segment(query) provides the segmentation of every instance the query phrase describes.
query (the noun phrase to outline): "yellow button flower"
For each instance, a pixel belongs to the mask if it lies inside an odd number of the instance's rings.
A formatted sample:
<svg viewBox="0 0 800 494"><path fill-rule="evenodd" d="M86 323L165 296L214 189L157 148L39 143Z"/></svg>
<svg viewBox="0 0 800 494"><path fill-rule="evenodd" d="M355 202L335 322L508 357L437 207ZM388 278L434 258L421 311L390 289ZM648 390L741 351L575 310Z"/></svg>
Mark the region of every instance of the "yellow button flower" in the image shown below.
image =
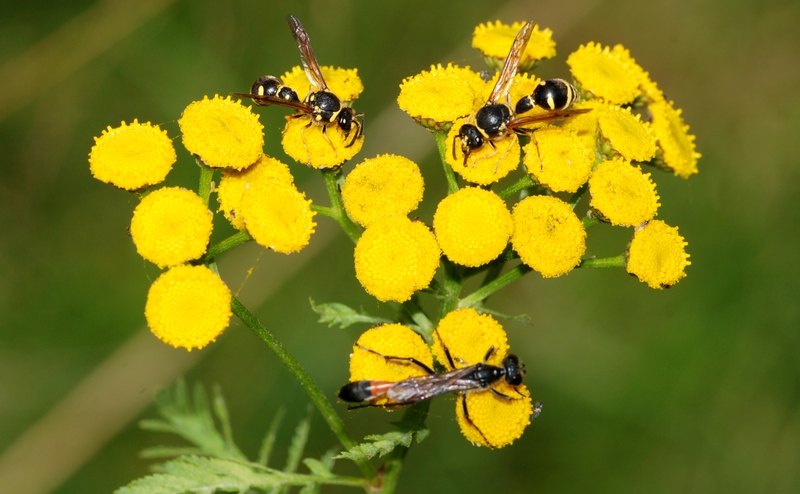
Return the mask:
<svg viewBox="0 0 800 494"><path fill-rule="evenodd" d="M598 211L615 226L636 226L655 217L659 205L655 185L650 178L650 174L643 174L640 167L635 167L625 160L620 158L600 163L589 181L589 187L591 198L590 206Z"/></svg>
<svg viewBox="0 0 800 494"><path fill-rule="evenodd" d="M493 141L494 147L487 140L482 147L471 151L465 164L459 133L461 126L469 121L469 119L459 119L454 124L448 134L446 141L447 146L445 159L448 164L467 181L481 185L487 185L498 181L503 178L518 167L520 159L520 149L519 140L516 134L511 132L501 139Z"/></svg>
<svg viewBox="0 0 800 494"><path fill-rule="evenodd" d="M160 275L149 290L145 310L148 325L153 333L162 341L177 348L182 347L190 351L194 348L202 348L216 339L229 324L231 314L231 293L219 277L204 265L194 266L183 265L175 267Z"/></svg>
<svg viewBox="0 0 800 494"><path fill-rule="evenodd" d="M135 119L129 126L123 121L120 127L112 128L103 131L101 136L95 138L95 144L92 148L89 157L90 169L93 176L99 180L127 190L136 190L163 182L176 160L176 152L167 133L149 122L141 124Z"/></svg>
<svg viewBox="0 0 800 494"><path fill-rule="evenodd" d="M524 148L525 155L524 163L529 173L535 176L537 180L555 192L576 192L588 179L594 163L594 148L587 146L588 141L579 137L576 131L553 126L538 130L531 136L531 140Z"/></svg>
<svg viewBox="0 0 800 494"><path fill-rule="evenodd" d="M387 154L373 158L364 160L348 175L342 189L342 196L345 209L350 217L359 224L367 228L375 220L386 216L405 215L416 209L423 197L424 185L423 178L417 164L402 156Z"/></svg>
<svg viewBox="0 0 800 494"><path fill-rule="evenodd" d="M568 57L567 62L573 75L583 90L588 92L611 103L620 105L632 102L640 93L639 84L639 76L643 71L633 60L622 46L618 45L613 49L592 42L582 46Z"/></svg>
<svg viewBox="0 0 800 494"><path fill-rule="evenodd" d="M474 187L466 187L453 194L448 196L439 203L434 218L433 225L436 238L443 252L451 261L465 266L476 267L485 264L498 257L504 250L513 231L513 224L510 213L504 201L493 192Z"/></svg>
<svg viewBox="0 0 800 494"><path fill-rule="evenodd" d="M130 229L131 236L139 254L144 258L163 268L199 258L205 253L212 229L212 214L199 196L192 191L176 187L166 187L155 191L146 196L135 209Z"/></svg>
<svg viewBox="0 0 800 494"><path fill-rule="evenodd" d="M674 109L671 103L662 102L649 105L653 116L652 127L662 153L663 162L668 167L678 176L686 178L693 174L698 173L697 162L701 155L695 149L695 136L688 133L690 127L685 124L681 115L681 110Z"/></svg>
<svg viewBox="0 0 800 494"><path fill-rule="evenodd" d="M627 264L627 271L654 289L663 289L668 288L686 276L685 268L692 263L688 261L689 256L684 249L687 244L683 237L679 235L677 227L671 227L661 220L654 220L637 229L629 248Z"/></svg>
<svg viewBox="0 0 800 494"><path fill-rule="evenodd" d="M383 355L415 359L433 369L433 359L430 349L419 335L409 328L400 324L389 324L376 327L364 332L354 346L350 361L350 381L368 380L399 381L412 377L427 375L422 369L414 364L388 361L384 358L361 348L362 346Z"/></svg>
<svg viewBox="0 0 800 494"><path fill-rule="evenodd" d="M499 21L495 23L489 22L476 27L473 34L472 47L480 50L485 57L488 64L498 70L502 68L505 59L508 55L515 38L523 26L524 22L516 22L510 25L504 24ZM548 29L540 30L538 25L534 25L530 39L525 50L520 59L520 71L530 70L539 60L551 58L556 56L555 43L552 39L552 31Z"/></svg>
<svg viewBox="0 0 800 494"><path fill-rule="evenodd" d="M403 302L409 299L413 293L428 286L432 280L439 263L441 252L437 243L427 226L417 221L413 222L404 216L384 217L372 223L363 233L356 246L354 255L356 276L366 291L381 301L392 301Z"/></svg>
<svg viewBox="0 0 800 494"><path fill-rule="evenodd" d="M565 120L561 125L562 129L575 131L577 137L583 141L585 147L594 151L598 146L599 131L598 120L598 112L594 110L605 105L599 100L591 100L574 103L572 109L580 109L589 108L593 111L576 115Z"/></svg>
<svg viewBox="0 0 800 494"><path fill-rule="evenodd" d="M233 101L230 97L222 98L217 95L212 99L205 98L201 101L196 101L187 106L178 122L182 131L184 147L198 157L208 166L216 168L227 167L242 169L254 164L261 157L264 144L263 135L263 128L256 115L252 113L251 108L243 106L239 101Z"/></svg>
<svg viewBox="0 0 800 494"><path fill-rule="evenodd" d="M603 137L608 141L612 148L625 158L631 161L648 161L655 155L656 147L656 138L649 124L641 121L640 116L632 114L628 108L624 108L614 105L598 105L592 113L597 113L596 117Z"/></svg>
<svg viewBox="0 0 800 494"><path fill-rule="evenodd" d="M583 225L567 203L552 196L530 196L517 203L512 212L514 223L514 232L511 239L513 247L520 256L522 262L542 274L544 278L556 277L567 273L579 264L586 249L585 239L586 233Z"/></svg>
<svg viewBox="0 0 800 494"><path fill-rule="evenodd" d="M242 195L241 202L241 215L248 231L259 244L274 251L287 254L299 251L308 245L316 224L313 219L316 214L310 207L311 201L305 199L305 195L297 190L293 185L275 179L256 182L251 182Z"/></svg>
<svg viewBox="0 0 800 494"><path fill-rule="evenodd" d="M433 66L429 70L403 80L397 102L400 108L420 123L429 128L447 129L458 118L472 113L485 103L485 99L481 97L485 84L480 75L466 68L465 69L448 63L447 67Z"/></svg>
<svg viewBox="0 0 800 494"><path fill-rule="evenodd" d="M363 84L357 73L357 69L349 69L337 68L330 66L322 66L320 69L322 73L324 81L328 85L328 89L332 92L343 102L351 102L358 98L360 94L364 89ZM301 101L307 96L311 88L310 82L303 68L299 66L295 66L281 77L283 83L296 91Z"/></svg>
<svg viewBox="0 0 800 494"><path fill-rule="evenodd" d="M363 135L355 139L354 133L359 132L354 124L349 135L335 123L330 123L324 126L313 122L310 115L288 116L286 125L283 131L282 145L285 153L296 161L318 169L338 167L360 151L364 141Z"/></svg>
<svg viewBox="0 0 800 494"><path fill-rule="evenodd" d="M512 399L504 399L489 391L477 391L460 396L456 404L456 414L462 432L467 439L475 444L496 448L508 445L521 436L528 424L533 410L529 392L524 385L512 386L501 380L491 386L497 391ZM438 361L448 370L452 370L443 350L447 348L457 368L482 362L489 349L494 346L494 351L487 362L491 365L501 366L509 348L506 334L501 325L489 315L480 315L473 308L452 311L441 320L436 330L432 350ZM465 406L468 412L469 421L464 414Z"/></svg>
<svg viewBox="0 0 800 494"><path fill-rule="evenodd" d="M242 196L248 184L274 180L287 185L293 185L294 180L288 166L273 158L263 154L256 164L241 171L230 169L223 170L220 183L216 190L220 206L219 211L223 211L225 216L237 230L245 230L244 218L239 214Z"/></svg>

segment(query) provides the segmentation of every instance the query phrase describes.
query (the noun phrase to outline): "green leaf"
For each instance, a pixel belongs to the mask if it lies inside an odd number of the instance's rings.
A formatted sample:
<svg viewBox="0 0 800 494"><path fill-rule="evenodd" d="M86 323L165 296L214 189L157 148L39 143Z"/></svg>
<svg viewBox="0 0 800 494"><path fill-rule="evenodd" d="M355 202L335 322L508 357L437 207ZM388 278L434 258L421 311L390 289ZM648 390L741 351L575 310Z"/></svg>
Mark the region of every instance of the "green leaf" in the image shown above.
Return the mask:
<svg viewBox="0 0 800 494"><path fill-rule="evenodd" d="M529 315L525 314L521 314L516 316L512 316L496 311L487 308L480 304L479 304L472 307L482 314L489 314L496 317L505 319L528 325L532 325L532 321Z"/></svg>
<svg viewBox="0 0 800 494"><path fill-rule="evenodd" d="M329 327L337 325L341 328L345 328L357 323L379 324L384 323L392 323L393 321L383 318L371 316L363 312L360 313L349 307L340 303L331 303L315 305L313 300L309 299L313 310L320 315L319 323L327 323Z"/></svg>
<svg viewBox="0 0 800 494"><path fill-rule="evenodd" d="M362 443L340 454L333 458L344 458L354 460L367 460L377 456L384 456L393 450L398 446L409 447L412 441L415 437L419 443L429 435L429 429L419 429L417 430L395 431L380 435L370 435L365 437L365 441L372 441L367 443ZM402 425L401 421L398 425Z"/></svg>
<svg viewBox="0 0 800 494"><path fill-rule="evenodd" d="M331 472L335 463L334 455L339 451L338 447L333 447L327 451L322 455L320 460L309 458L303 460L306 465L312 473L321 477L326 478L333 477ZM318 482L308 484L299 491L299 494L316 494L320 492L322 484Z"/></svg>
<svg viewBox="0 0 800 494"><path fill-rule="evenodd" d="M285 413L285 409L281 407L273 418L268 431L264 438L259 452L258 463L264 466L268 465L269 458L276 439L277 433Z"/></svg>
<svg viewBox="0 0 800 494"><path fill-rule="evenodd" d="M187 447L178 447L156 446L142 450L139 455L142 458L152 459L159 458L172 458L180 456L193 455L200 455L203 453L199 448Z"/></svg>
<svg viewBox="0 0 800 494"><path fill-rule="evenodd" d="M246 460L245 456L232 441L227 411L221 394L216 390L213 401L215 411L223 429L223 434L218 431L213 419L208 399L204 388L198 383L190 397L183 379L179 380L172 389L159 392L156 397L156 406L163 420L154 419L141 421L139 426L147 430L177 434L195 446L200 453L212 456L237 460ZM169 449L161 449L156 453L166 453Z"/></svg>

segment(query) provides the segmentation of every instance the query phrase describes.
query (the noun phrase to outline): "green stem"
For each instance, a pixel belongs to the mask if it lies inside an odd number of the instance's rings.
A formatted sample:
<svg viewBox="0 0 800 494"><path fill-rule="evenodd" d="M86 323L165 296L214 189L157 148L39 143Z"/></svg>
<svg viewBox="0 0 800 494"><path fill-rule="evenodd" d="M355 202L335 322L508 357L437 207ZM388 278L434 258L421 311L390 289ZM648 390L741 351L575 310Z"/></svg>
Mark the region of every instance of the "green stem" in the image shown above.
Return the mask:
<svg viewBox="0 0 800 494"><path fill-rule="evenodd" d="M448 195L455 193L459 190L455 174L451 166L447 162L446 158L447 148L446 142L448 133L447 131L433 131L443 168L448 185Z"/></svg>
<svg viewBox="0 0 800 494"><path fill-rule="evenodd" d="M523 264L521 264L499 276L493 281L483 286L468 296L462 299L458 304L459 308L471 307L481 302L495 292L499 290L532 270L533 269Z"/></svg>
<svg viewBox="0 0 800 494"><path fill-rule="evenodd" d="M527 172L522 178L502 191L497 194L504 199L520 191L538 184L530 176Z"/></svg>
<svg viewBox="0 0 800 494"><path fill-rule="evenodd" d="M391 494L394 492L403 463L405 457L408 452L409 448L402 446L397 446L389 455L384 465L384 473L382 485L380 489L380 494ZM411 430L423 428L428 412L431 400L425 400L414 405L405 412L401 422L409 425Z"/></svg>
<svg viewBox="0 0 800 494"><path fill-rule="evenodd" d="M625 254L620 254L620 255L613 257L597 259L586 259L582 260L578 267L585 268L592 268L625 267L626 263Z"/></svg>
<svg viewBox="0 0 800 494"><path fill-rule="evenodd" d="M333 209L329 207L319 205L312 203L311 206L311 210L323 216L324 216L339 220L337 216Z"/></svg>
<svg viewBox="0 0 800 494"><path fill-rule="evenodd" d="M206 206L208 207L211 190L211 185L214 172L214 169L206 165L198 158L195 159L200 168L200 172L198 194L201 198Z"/></svg>
<svg viewBox="0 0 800 494"><path fill-rule="evenodd" d="M301 365L288 351L263 325L255 316L244 307L238 299L232 298L231 306L233 311L268 347L283 363L295 377L306 392L332 431L336 435L344 449L349 449L357 445L346 429L342 421L319 387ZM361 460L356 462L361 470L368 479L373 480L376 474L374 469L368 461Z"/></svg>
<svg viewBox="0 0 800 494"><path fill-rule="evenodd" d="M568 202L573 210L574 210L580 200L585 193L588 188L588 182L587 182L577 190L575 194L570 198Z"/></svg>
<svg viewBox="0 0 800 494"><path fill-rule="evenodd" d="M458 298L460 294L464 279L459 267L447 259L443 257L442 261L444 268L444 279L441 285L444 293L444 296L440 304L439 319L443 317L460 306Z"/></svg>
<svg viewBox="0 0 800 494"><path fill-rule="evenodd" d="M241 231L223 240L209 248L202 260L203 263L208 263L226 251L230 249L250 241L253 239L247 231Z"/></svg>
<svg viewBox="0 0 800 494"><path fill-rule="evenodd" d="M403 308L419 329L419 333L423 338L427 344L431 345L433 342L432 336L434 328L433 324L418 304L416 296L412 296L412 298L402 304Z"/></svg>
<svg viewBox="0 0 800 494"><path fill-rule="evenodd" d="M337 182L337 177L341 172L340 168L334 169L327 168L321 170L331 203L330 209L331 213L330 217L334 218L340 225L355 244L361 236L361 229L348 217L344 209L340 191ZM329 215L321 212L320 214Z"/></svg>

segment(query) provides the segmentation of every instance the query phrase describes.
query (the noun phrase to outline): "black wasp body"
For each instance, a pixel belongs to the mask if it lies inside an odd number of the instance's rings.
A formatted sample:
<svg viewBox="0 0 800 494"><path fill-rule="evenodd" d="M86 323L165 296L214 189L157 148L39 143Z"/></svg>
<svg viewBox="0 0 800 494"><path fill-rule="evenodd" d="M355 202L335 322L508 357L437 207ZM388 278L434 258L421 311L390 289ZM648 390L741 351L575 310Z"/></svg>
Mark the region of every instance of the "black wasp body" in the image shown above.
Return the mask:
<svg viewBox="0 0 800 494"><path fill-rule="evenodd" d="M462 125L457 136L460 142L465 164L471 152L481 148L486 143L495 148L494 142L507 136L509 132L524 135L531 134L534 129L526 128L526 125L550 122L588 111L588 109L572 110L567 109L577 93L572 86L559 79L551 80L562 82L572 89L565 104L559 108L556 103L561 103L561 98L547 98L552 85L547 85L547 91L540 89L539 99L547 102L553 101L553 107L547 107L549 112L518 118L515 113L522 113L519 108L525 108L529 97L532 102L539 101L533 95L522 98L516 105L516 112L512 111L509 100L509 90L530 37L534 26L531 22L527 22L518 33L514 41L493 89L486 104ZM456 144L454 139L452 154L456 158Z"/></svg>
<svg viewBox="0 0 800 494"><path fill-rule="evenodd" d="M532 94L524 97L519 100L516 105L515 110L517 114L521 114L531 110L535 105L546 110L567 110L578 98L578 93L575 87L571 84L561 79L551 79L542 81L537 85Z"/></svg>
<svg viewBox="0 0 800 494"><path fill-rule="evenodd" d="M350 148L363 133L363 114L343 105L338 97L329 90L313 52L308 35L300 22L296 17L289 15L287 20L300 52L304 70L311 84L311 91L301 103L296 92L287 86L283 85L278 78L271 76L263 76L254 83L250 93L231 93L232 96L250 98L259 106L279 105L299 111L298 116L310 115L309 125L320 124L324 135L329 124L335 124L344 132L346 140L354 131L354 136L346 146Z"/></svg>

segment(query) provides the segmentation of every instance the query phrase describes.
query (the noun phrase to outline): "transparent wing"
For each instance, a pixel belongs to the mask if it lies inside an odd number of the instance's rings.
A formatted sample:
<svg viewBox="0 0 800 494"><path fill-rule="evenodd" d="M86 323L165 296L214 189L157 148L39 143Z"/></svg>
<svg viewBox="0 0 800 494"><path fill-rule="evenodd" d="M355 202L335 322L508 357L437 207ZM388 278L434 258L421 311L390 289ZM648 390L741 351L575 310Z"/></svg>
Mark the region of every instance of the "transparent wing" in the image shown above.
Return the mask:
<svg viewBox="0 0 800 494"><path fill-rule="evenodd" d="M310 82L312 87L312 92L315 92L327 89L327 87L316 59L307 33L298 19L292 15L288 15L287 20L301 55L303 67Z"/></svg>
<svg viewBox="0 0 800 494"><path fill-rule="evenodd" d="M232 97L241 98L248 98L253 100L260 106L264 106L275 105L293 109L305 113L313 113L313 108L303 103L270 96L246 93L233 92L228 94Z"/></svg>
<svg viewBox="0 0 800 494"><path fill-rule="evenodd" d="M564 119L576 115L588 112L592 110L591 108L585 108L583 109L556 110L545 112L513 119L508 125L508 129L518 129L525 126L540 123L544 123Z"/></svg>
<svg viewBox="0 0 800 494"><path fill-rule="evenodd" d="M474 371L474 365L445 373L414 377L395 383L385 394L391 401L401 405L414 403L450 392L461 392L482 389L480 382L469 378Z"/></svg>
<svg viewBox="0 0 800 494"><path fill-rule="evenodd" d="M518 68L519 62L530 38L533 28L532 22L528 22L521 28L514 41L500 73L497 81L488 101L490 103L500 103L509 104L509 89Z"/></svg>

